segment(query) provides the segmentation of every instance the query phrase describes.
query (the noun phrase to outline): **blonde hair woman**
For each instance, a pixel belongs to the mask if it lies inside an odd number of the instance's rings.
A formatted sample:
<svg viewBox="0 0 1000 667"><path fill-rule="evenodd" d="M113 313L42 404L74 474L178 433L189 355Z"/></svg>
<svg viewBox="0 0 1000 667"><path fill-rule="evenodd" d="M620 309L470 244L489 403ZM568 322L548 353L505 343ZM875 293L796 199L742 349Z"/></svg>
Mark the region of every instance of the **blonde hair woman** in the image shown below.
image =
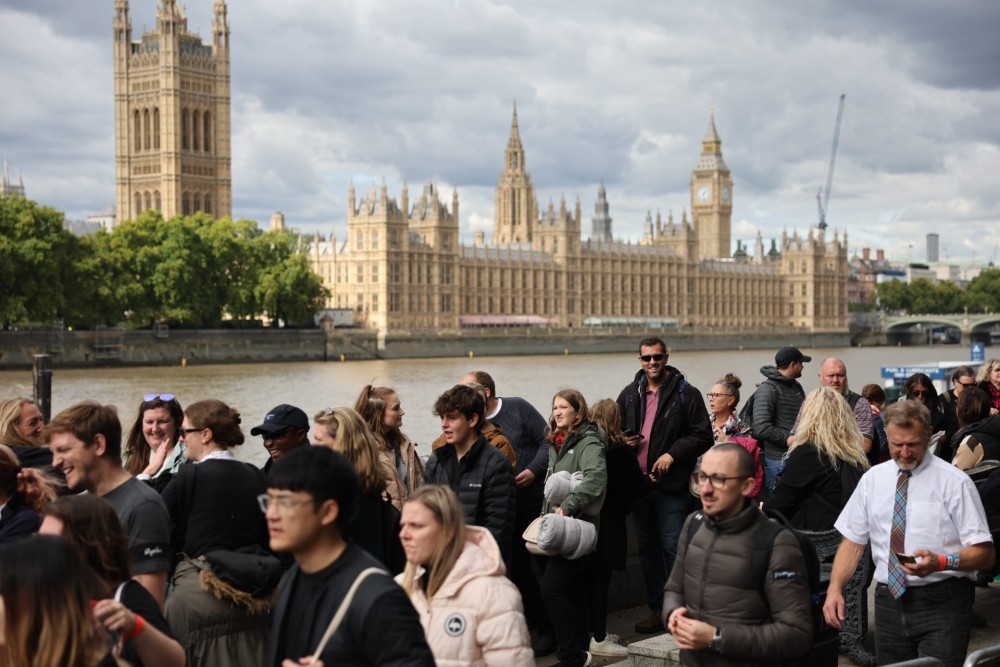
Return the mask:
<svg viewBox="0 0 1000 667"><path fill-rule="evenodd" d="M425 485L413 492L404 505L400 536L406 553L407 564L404 572L396 578L408 595L418 613L437 665L504 666L534 666L534 659L518 589L505 577L505 567L495 540L486 528L465 525L463 511L457 496L448 486Z"/></svg>
<svg viewBox="0 0 1000 667"><path fill-rule="evenodd" d="M43 415L35 403L28 398L12 398L0 400L0 444L10 446L25 468L52 468L52 452L42 441L41 436L44 425ZM61 472L56 475L61 477Z"/></svg>
<svg viewBox="0 0 1000 667"><path fill-rule="evenodd" d="M980 367L975 379L979 387L985 391L989 396L991 401L991 414L998 414L1000 411L1000 359L993 358L987 361Z"/></svg>
<svg viewBox="0 0 1000 667"><path fill-rule="evenodd" d="M392 479L394 472L387 462L380 457L378 442L365 422L354 409L347 407L338 407L325 409L314 416L315 426L312 433L312 440L315 446L323 446L341 454L352 464L360 479L361 494L358 502L356 515L346 532L352 541L380 561L395 575L402 571L405 561L398 533L400 513L391 503L387 493L387 479Z"/></svg>
<svg viewBox="0 0 1000 667"><path fill-rule="evenodd" d="M820 387L809 394L802 406L801 417L784 469L773 492L765 504L765 509L780 511L798 529L813 531L830 530L853 491L862 474L869 466L863 447L863 438L852 411L843 396L829 387Z"/></svg>

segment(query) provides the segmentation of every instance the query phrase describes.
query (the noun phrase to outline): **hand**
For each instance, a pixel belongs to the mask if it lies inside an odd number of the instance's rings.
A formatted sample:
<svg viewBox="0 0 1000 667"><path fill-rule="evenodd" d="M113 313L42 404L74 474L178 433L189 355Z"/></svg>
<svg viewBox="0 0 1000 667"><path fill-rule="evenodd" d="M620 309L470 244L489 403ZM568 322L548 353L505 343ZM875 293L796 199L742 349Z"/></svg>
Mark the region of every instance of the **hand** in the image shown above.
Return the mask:
<svg viewBox="0 0 1000 667"><path fill-rule="evenodd" d="M841 629L843 621L845 617L845 602L841 590L834 590L834 586L829 586L827 593L826 600L823 607L824 618L827 624L837 629Z"/></svg>
<svg viewBox="0 0 1000 667"><path fill-rule="evenodd" d="M144 470L143 473L150 476L156 475L162 468L166 459L174 447L168 440L164 440L157 446L150 445L153 452L148 465Z"/></svg>
<svg viewBox="0 0 1000 667"><path fill-rule="evenodd" d="M912 564L904 563L900 564L904 572L909 575L914 576L924 577L932 573L940 571L940 565L938 556L926 549L917 549L911 554L917 558L917 562Z"/></svg>
<svg viewBox="0 0 1000 667"><path fill-rule="evenodd" d="M672 611L668 618L667 625L667 629L671 634L675 634L677 626L677 620L682 617L686 617L688 612L687 607L678 607Z"/></svg>
<svg viewBox="0 0 1000 667"><path fill-rule="evenodd" d="M788 447L791 447L794 443L794 436L790 436L786 439L786 443Z"/></svg>
<svg viewBox="0 0 1000 667"><path fill-rule="evenodd" d="M652 471L656 474L661 476L666 474L674 461L674 458L668 453L664 453L653 463Z"/></svg>
<svg viewBox="0 0 1000 667"><path fill-rule="evenodd" d="M120 632L126 634L133 629L137 621L136 615L122 604L112 599L105 599L97 602L93 609L95 619L107 630L111 632Z"/></svg>
<svg viewBox="0 0 1000 667"><path fill-rule="evenodd" d="M626 436L625 441L626 445L630 447L638 447L642 440L642 434L636 434L634 435Z"/></svg>
<svg viewBox="0 0 1000 667"><path fill-rule="evenodd" d="M534 481L536 477L534 473L529 469L525 469L515 477L515 485L520 488L525 488L531 485Z"/></svg>
<svg viewBox="0 0 1000 667"><path fill-rule="evenodd" d="M563 511L561 507L557 507L553 513L561 516L565 516L565 512Z"/></svg>
<svg viewBox="0 0 1000 667"><path fill-rule="evenodd" d="M688 618L686 614L677 616L674 625L675 629L672 633L679 648L687 650L695 650L706 649L716 634L716 628L708 623Z"/></svg>

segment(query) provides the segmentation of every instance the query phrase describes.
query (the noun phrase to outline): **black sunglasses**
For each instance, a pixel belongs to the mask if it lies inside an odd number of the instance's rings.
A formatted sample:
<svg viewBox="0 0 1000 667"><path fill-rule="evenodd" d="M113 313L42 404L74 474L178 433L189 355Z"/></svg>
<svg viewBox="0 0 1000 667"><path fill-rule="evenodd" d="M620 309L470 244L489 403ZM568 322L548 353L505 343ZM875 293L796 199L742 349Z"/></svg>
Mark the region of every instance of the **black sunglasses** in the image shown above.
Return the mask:
<svg viewBox="0 0 1000 667"><path fill-rule="evenodd" d="M657 361L661 361L666 358L666 354L662 353L656 353L658 354L646 355L640 355L640 359L644 362Z"/></svg>

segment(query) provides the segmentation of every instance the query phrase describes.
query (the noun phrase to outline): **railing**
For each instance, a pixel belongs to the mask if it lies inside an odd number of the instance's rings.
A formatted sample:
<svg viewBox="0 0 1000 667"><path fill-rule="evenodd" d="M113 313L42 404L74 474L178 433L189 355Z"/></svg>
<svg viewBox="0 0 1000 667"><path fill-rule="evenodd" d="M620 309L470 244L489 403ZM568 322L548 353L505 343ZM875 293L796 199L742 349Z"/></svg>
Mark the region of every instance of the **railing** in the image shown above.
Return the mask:
<svg viewBox="0 0 1000 667"><path fill-rule="evenodd" d="M1000 645L981 649L969 654L963 664L963 667L972 667L979 664L983 659L994 658L1000 656Z"/></svg>
<svg viewBox="0 0 1000 667"><path fill-rule="evenodd" d="M944 667L944 665L941 661L931 657L924 657L890 664L884 667Z"/></svg>

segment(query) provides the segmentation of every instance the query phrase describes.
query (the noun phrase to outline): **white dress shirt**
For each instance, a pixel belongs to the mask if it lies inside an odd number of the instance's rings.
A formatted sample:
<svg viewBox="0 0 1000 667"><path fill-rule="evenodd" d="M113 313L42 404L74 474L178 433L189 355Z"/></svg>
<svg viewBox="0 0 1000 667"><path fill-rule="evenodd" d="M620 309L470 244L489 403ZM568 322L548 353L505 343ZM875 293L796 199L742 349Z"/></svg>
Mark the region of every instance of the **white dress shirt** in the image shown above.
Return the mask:
<svg viewBox="0 0 1000 667"><path fill-rule="evenodd" d="M981 500L973 482L967 474L928 452L921 463L915 468L908 482L905 533L905 553L912 553L918 549L926 549L935 554L953 554L968 546L992 541ZM852 496L835 523L835 528L847 539L858 544L871 543L875 567L874 579L881 583L888 583L888 557L897 479L900 469L894 461L890 460L874 467L864 474ZM974 578L975 571L941 571L922 577L906 575L907 586L921 586L954 577Z"/></svg>

